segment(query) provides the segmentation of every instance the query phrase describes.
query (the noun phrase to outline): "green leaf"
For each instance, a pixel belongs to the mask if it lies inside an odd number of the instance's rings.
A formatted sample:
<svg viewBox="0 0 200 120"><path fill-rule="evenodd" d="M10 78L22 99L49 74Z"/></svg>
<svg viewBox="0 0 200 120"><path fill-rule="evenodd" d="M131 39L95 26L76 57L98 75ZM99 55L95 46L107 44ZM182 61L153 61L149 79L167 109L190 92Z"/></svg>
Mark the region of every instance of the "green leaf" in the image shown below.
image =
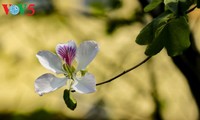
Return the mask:
<svg viewBox="0 0 200 120"><path fill-rule="evenodd" d="M162 37L163 33L162 35L162 29L163 29L165 25L163 25L159 28L158 28L155 34L156 34L156 36L152 43L147 46L145 53L147 56L152 56L160 52L164 47L164 42L162 38L163 36Z"/></svg>
<svg viewBox="0 0 200 120"><path fill-rule="evenodd" d="M180 0L164 0L164 3L167 9L168 9L174 13L177 14L178 10L178 1Z"/></svg>
<svg viewBox="0 0 200 120"><path fill-rule="evenodd" d="M189 26L185 17L181 17L174 19L169 22L163 30L163 36L162 38L165 42L165 47L169 56L175 56L180 54L186 49L190 46L190 41L189 37L190 33Z"/></svg>
<svg viewBox="0 0 200 120"><path fill-rule="evenodd" d="M146 49L145 54L149 56L152 56L158 53L165 47L169 56L175 56L180 54L186 49L190 46L189 34L190 34L189 26L187 21L186 16L177 17L175 18L174 14L168 11L167 11L155 19L144 28L143 29L137 37L135 42L141 45L148 45Z"/></svg>
<svg viewBox="0 0 200 120"><path fill-rule="evenodd" d="M156 18L150 23L143 28L140 32L136 39L136 43L140 45L145 45L149 44L153 41L155 37L157 32L156 33L157 29L158 29L162 26L166 24L169 19L171 19L171 18L173 14L169 11L165 11L165 12Z"/></svg>
<svg viewBox="0 0 200 120"><path fill-rule="evenodd" d="M162 0L152 0L144 9L145 12L148 12L156 8L158 5L162 3Z"/></svg>
<svg viewBox="0 0 200 120"><path fill-rule="evenodd" d="M74 110L76 108L77 104L76 100L71 96L70 91L70 90L65 89L64 92L63 98L65 102L65 103L69 109Z"/></svg>
<svg viewBox="0 0 200 120"><path fill-rule="evenodd" d="M189 33L190 35L189 27L186 18L183 16L178 18L173 19L169 22L168 23L163 25L159 28L157 29L155 33L155 37L152 43L148 45L147 50L146 48L145 54L149 56L152 56L160 52L164 46L167 50L167 52L169 56L175 56L180 54L186 49L190 46Z"/></svg>
<svg viewBox="0 0 200 120"><path fill-rule="evenodd" d="M136 43L140 45L146 45L150 43L151 43L154 38L154 32L153 27L154 29L154 22L152 22L150 23L143 28L140 32L136 39Z"/></svg>
<svg viewBox="0 0 200 120"><path fill-rule="evenodd" d="M185 13L190 7L194 2L193 0L164 0L164 3L167 9L171 10L174 14L182 15L185 14Z"/></svg>

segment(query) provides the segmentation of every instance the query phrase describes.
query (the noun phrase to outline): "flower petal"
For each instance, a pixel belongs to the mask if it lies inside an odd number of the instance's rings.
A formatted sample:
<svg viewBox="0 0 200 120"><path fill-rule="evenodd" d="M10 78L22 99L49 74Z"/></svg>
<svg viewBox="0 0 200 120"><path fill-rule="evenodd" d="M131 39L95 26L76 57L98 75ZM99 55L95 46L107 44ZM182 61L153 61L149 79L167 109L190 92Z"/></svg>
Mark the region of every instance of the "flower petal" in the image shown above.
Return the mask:
<svg viewBox="0 0 200 120"><path fill-rule="evenodd" d="M36 56L41 64L43 66L47 69L53 71L53 72L58 74L63 73L65 73L62 68L62 63L58 56L57 56L51 52L47 51L39 51Z"/></svg>
<svg viewBox="0 0 200 120"><path fill-rule="evenodd" d="M85 69L88 64L93 60L97 53L99 49L98 44L94 41L86 41L81 44L80 45L78 49L76 59L78 63L77 71L80 70Z"/></svg>
<svg viewBox="0 0 200 120"><path fill-rule="evenodd" d="M89 93L91 93L96 91L96 83L95 79L93 75L89 73L86 73L86 75L78 79L76 77L75 82L72 86L72 88L76 91L80 93L86 93L84 94Z"/></svg>
<svg viewBox="0 0 200 120"><path fill-rule="evenodd" d="M48 93L54 91L59 88L65 85L66 85L66 81L69 79L65 78L58 78L53 75L54 74L47 73L45 74L44 74L37 78L35 82L35 91L41 96L46 93Z"/></svg>
<svg viewBox="0 0 200 120"><path fill-rule="evenodd" d="M72 41L70 41L65 44L58 44L56 47L56 53L65 61L66 65L67 63L70 67L76 55L76 46L75 42L71 40Z"/></svg>

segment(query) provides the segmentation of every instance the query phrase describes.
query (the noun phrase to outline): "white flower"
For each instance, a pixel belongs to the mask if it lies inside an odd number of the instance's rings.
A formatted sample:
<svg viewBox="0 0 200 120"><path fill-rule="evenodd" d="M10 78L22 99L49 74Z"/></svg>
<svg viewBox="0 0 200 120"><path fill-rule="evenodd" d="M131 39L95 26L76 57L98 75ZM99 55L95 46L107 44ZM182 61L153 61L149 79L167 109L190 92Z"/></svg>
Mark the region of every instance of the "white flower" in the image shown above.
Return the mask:
<svg viewBox="0 0 200 120"><path fill-rule="evenodd" d="M68 84L69 88L67 89L72 89L80 93L91 93L96 91L96 83L95 79L93 75L85 71L86 68L89 63L93 60L97 53L99 49L98 45L96 42L92 41L86 41L80 44L81 45L77 48L75 43L74 41L70 41L65 44L58 44L56 47L56 51L57 55L51 52L47 51L39 51L36 56L41 64L43 66L47 69L57 74L63 74L66 76L62 78L59 78L49 73L44 74L37 78L35 82L35 91L40 95L51 92L67 84ZM72 66L74 59L76 60L77 64L77 66L75 70L73 66ZM81 75L77 75L77 74L81 73Z"/></svg>

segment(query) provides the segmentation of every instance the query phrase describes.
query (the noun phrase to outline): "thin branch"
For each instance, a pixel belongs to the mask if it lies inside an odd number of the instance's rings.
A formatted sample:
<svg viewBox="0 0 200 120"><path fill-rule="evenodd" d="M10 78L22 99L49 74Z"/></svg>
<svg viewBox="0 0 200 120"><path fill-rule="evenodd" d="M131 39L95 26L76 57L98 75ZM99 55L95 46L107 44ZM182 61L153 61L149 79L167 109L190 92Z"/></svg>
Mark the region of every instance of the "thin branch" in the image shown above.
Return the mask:
<svg viewBox="0 0 200 120"><path fill-rule="evenodd" d="M132 67L127 70L126 70L114 77L110 79L103 82L97 83L96 86L102 85L110 82L114 80L127 73L135 69L148 61L151 57L150 55L149 57L148 57L141 62L136 65ZM71 92L77 92L75 90L71 90Z"/></svg>
<svg viewBox="0 0 200 120"><path fill-rule="evenodd" d="M151 57L147 57L146 59L136 65L132 67L127 70L126 70L114 77L110 79L103 82L97 83L96 86L97 86L108 83L114 80L127 73L135 69L143 64L148 61Z"/></svg>
<svg viewBox="0 0 200 120"><path fill-rule="evenodd" d="M186 10L186 14L187 14L193 11L197 6L196 4L195 6L187 11Z"/></svg>

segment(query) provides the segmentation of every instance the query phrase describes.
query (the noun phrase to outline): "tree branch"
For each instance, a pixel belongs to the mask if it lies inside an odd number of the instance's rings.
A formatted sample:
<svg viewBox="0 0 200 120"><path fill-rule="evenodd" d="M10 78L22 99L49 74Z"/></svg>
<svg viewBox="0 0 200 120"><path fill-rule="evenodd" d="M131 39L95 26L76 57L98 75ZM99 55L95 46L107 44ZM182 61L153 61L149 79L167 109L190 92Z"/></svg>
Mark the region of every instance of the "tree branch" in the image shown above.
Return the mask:
<svg viewBox="0 0 200 120"><path fill-rule="evenodd" d="M149 57L148 57L141 62L136 65L132 67L127 70L126 70L114 77L110 79L103 82L97 83L96 86L97 86L108 83L114 80L127 73L135 69L143 64L148 61L151 57L150 55Z"/></svg>
<svg viewBox="0 0 200 120"><path fill-rule="evenodd" d="M186 10L186 14L187 14L193 11L197 6L198 5L195 6L187 11Z"/></svg>

